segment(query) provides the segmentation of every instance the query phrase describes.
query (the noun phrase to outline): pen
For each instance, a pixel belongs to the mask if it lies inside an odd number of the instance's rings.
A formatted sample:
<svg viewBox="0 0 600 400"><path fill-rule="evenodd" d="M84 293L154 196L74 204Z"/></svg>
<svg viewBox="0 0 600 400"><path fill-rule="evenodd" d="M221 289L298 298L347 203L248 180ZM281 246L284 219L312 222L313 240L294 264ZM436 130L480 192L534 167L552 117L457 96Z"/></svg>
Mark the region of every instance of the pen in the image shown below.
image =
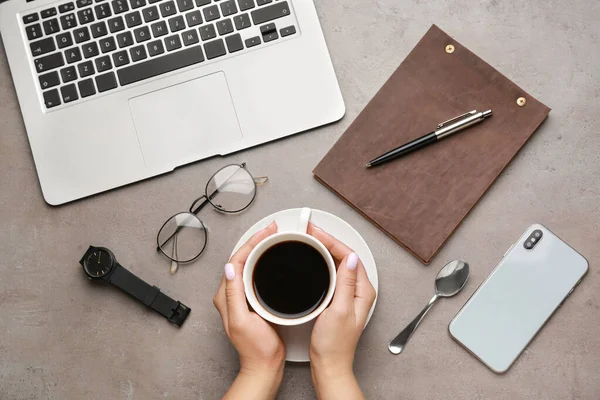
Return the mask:
<svg viewBox="0 0 600 400"><path fill-rule="evenodd" d="M480 122L491 116L492 112L491 110L480 112L474 110L467 113L460 115L442 123L438 124L436 130L423 136L394 149L372 160L366 164L367 169L387 162L391 160L402 156L433 143Z"/></svg>

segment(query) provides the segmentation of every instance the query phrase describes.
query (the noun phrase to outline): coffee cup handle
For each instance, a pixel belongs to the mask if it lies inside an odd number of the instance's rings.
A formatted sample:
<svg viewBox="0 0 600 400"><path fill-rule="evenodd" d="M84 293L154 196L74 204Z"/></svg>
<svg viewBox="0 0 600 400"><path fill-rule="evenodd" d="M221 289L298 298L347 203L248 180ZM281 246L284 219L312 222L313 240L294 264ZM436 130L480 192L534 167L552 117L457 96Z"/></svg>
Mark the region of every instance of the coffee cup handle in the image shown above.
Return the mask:
<svg viewBox="0 0 600 400"><path fill-rule="evenodd" d="M297 227L297 232L303 233L307 233L308 224L310 220L312 210L309 208L304 207L301 211L300 216Z"/></svg>

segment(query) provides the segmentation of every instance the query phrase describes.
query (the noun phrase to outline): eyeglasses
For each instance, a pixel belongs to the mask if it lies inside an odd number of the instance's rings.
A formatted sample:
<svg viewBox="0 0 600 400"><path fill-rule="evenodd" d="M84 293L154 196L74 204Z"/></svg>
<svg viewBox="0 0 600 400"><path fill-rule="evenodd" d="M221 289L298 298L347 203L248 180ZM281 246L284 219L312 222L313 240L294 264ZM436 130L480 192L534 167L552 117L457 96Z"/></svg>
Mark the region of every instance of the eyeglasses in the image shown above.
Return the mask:
<svg viewBox="0 0 600 400"><path fill-rule="evenodd" d="M203 223L196 215L208 204L218 211L224 213L240 213L249 207L255 199L257 186L266 183L267 177L254 178L246 168L246 163L227 165L216 172L209 180L206 186L204 195L196 199L191 205L188 212L181 212L174 215L165 222L159 231L157 237L157 251L159 251L172 261L170 271L173 275L178 270L178 265L193 262L201 255L207 245L207 230Z"/></svg>

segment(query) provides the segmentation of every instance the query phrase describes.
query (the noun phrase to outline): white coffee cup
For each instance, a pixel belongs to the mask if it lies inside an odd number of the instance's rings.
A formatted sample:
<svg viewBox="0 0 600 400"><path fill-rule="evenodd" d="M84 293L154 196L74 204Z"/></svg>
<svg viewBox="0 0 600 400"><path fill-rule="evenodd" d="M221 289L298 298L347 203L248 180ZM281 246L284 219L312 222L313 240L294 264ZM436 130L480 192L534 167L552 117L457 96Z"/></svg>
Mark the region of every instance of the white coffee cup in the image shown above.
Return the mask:
<svg viewBox="0 0 600 400"><path fill-rule="evenodd" d="M266 238L257 245L252 251L248 257L244 267L243 276L246 298L256 313L266 320L275 324L289 326L303 324L312 320L325 310L331 301L336 287L336 267L333 258L325 246L315 238L306 233L311 214L311 208L302 208L296 231L287 231L279 232ZM273 314L261 305L254 290L253 277L256 263L264 252L276 244L288 241L298 241L309 245L319 252L326 262L329 272L329 286L323 300L315 310L308 314L297 318L285 318Z"/></svg>

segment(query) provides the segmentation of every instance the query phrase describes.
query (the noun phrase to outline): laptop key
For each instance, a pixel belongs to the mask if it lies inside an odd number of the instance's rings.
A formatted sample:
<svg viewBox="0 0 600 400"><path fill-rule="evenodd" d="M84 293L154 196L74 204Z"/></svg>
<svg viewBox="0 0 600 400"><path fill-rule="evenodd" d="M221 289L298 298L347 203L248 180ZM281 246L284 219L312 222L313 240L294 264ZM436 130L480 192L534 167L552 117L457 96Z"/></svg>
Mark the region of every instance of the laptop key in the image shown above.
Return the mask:
<svg viewBox="0 0 600 400"><path fill-rule="evenodd" d="M226 54L225 46L222 39L218 39L213 41L205 43L204 47L207 59L213 59L222 56Z"/></svg>
<svg viewBox="0 0 600 400"><path fill-rule="evenodd" d="M231 20L232 19L225 19L220 21L219 21L215 24L217 25L217 29L220 35L225 35L234 31L233 24Z"/></svg>
<svg viewBox="0 0 600 400"><path fill-rule="evenodd" d="M75 39L75 43L81 43L86 42L91 39L90 38L90 32L88 28L84 26L80 28L73 31L73 36Z"/></svg>
<svg viewBox="0 0 600 400"><path fill-rule="evenodd" d="M128 54L126 50L122 50L113 54L113 62L115 67L120 67L129 64L129 58Z"/></svg>
<svg viewBox="0 0 600 400"><path fill-rule="evenodd" d="M146 0L130 0L130 4L132 9L135 9L140 8L146 6Z"/></svg>
<svg viewBox="0 0 600 400"><path fill-rule="evenodd" d="M201 16L201 12L199 10L195 10L195 11L189 13L185 16L187 23L190 28L198 25L202 23L203 21Z"/></svg>
<svg viewBox="0 0 600 400"><path fill-rule="evenodd" d="M124 22L122 17L121 16L117 16L107 21L108 25L108 27L111 33L115 33L124 30L125 28Z"/></svg>
<svg viewBox="0 0 600 400"><path fill-rule="evenodd" d="M234 17L234 22L237 30L240 30L248 28L252 25L251 24L250 18L248 14L243 14Z"/></svg>
<svg viewBox="0 0 600 400"><path fill-rule="evenodd" d="M294 25L286 27L280 29L280 33L281 37L284 37L292 35L296 33L296 29Z"/></svg>
<svg viewBox="0 0 600 400"><path fill-rule="evenodd" d="M43 23L44 31L46 35L50 35L56 33L60 31L60 27L58 21L59 20L55 18L53 19L44 21Z"/></svg>
<svg viewBox="0 0 600 400"><path fill-rule="evenodd" d="M108 33L105 23L102 21L98 22L98 23L91 25L91 31L93 38L96 38L107 35Z"/></svg>
<svg viewBox="0 0 600 400"><path fill-rule="evenodd" d="M174 33L179 31L185 29L186 25L185 27L184 17L180 15L172 18L168 21L171 32Z"/></svg>
<svg viewBox="0 0 600 400"><path fill-rule="evenodd" d="M273 1L271 0L257 0L257 5L260 6L271 3Z"/></svg>
<svg viewBox="0 0 600 400"><path fill-rule="evenodd" d="M147 44L148 50L148 54L152 57L159 55L163 53L164 53L164 48L162 43L161 40L157 40Z"/></svg>
<svg viewBox="0 0 600 400"><path fill-rule="evenodd" d="M182 12L188 11L194 8L193 0L177 0L177 3L179 11Z"/></svg>
<svg viewBox="0 0 600 400"><path fill-rule="evenodd" d="M42 57L34 60L34 64L38 73L48 71L64 65L64 59L62 53L59 52Z"/></svg>
<svg viewBox="0 0 600 400"><path fill-rule="evenodd" d="M210 4L211 0L195 0L195 3L197 7L205 6L206 5Z"/></svg>
<svg viewBox="0 0 600 400"><path fill-rule="evenodd" d="M200 27L199 30L202 40L204 41L215 38L216 36L216 32L214 26L215 25L210 24L209 25L205 25Z"/></svg>
<svg viewBox="0 0 600 400"><path fill-rule="evenodd" d="M33 40L40 38L43 36L42 28L40 24L39 23L37 24L31 25L26 27L25 29L27 36L30 41Z"/></svg>
<svg viewBox="0 0 600 400"><path fill-rule="evenodd" d="M189 47L181 51L170 53L164 56L129 66L121 69L117 71L120 84L123 86L173 71L186 67L197 64L204 61L204 57L201 46L197 46Z"/></svg>
<svg viewBox="0 0 600 400"><path fill-rule="evenodd" d="M58 6L59 13L63 13L75 10L75 4L72 2L64 4Z"/></svg>
<svg viewBox="0 0 600 400"><path fill-rule="evenodd" d="M143 45L139 45L130 49L131 60L134 62L142 60L147 58L147 54L144 46Z"/></svg>
<svg viewBox="0 0 600 400"><path fill-rule="evenodd" d="M82 58L80 49L76 47L75 47L65 51L65 56L68 64L71 64L75 62L81 61Z"/></svg>
<svg viewBox="0 0 600 400"><path fill-rule="evenodd" d="M96 42L90 42L92 43L87 43L82 46L83 54L86 59L96 56L100 53L99 52L98 46Z"/></svg>
<svg viewBox="0 0 600 400"><path fill-rule="evenodd" d="M141 25L142 23L141 15L139 11L135 11L125 15L125 19L127 26L127 27L132 28Z"/></svg>
<svg viewBox="0 0 600 400"><path fill-rule="evenodd" d="M243 11L254 8L255 6L254 1L252 0L238 0L239 7L240 11Z"/></svg>
<svg viewBox="0 0 600 400"><path fill-rule="evenodd" d="M238 10L236 4L234 0L229 0L222 3L221 4L221 12L223 16L227 16L232 15L238 12Z"/></svg>
<svg viewBox="0 0 600 400"><path fill-rule="evenodd" d="M244 46L240 34L235 34L227 37L225 39L229 53L233 53L244 49Z"/></svg>
<svg viewBox="0 0 600 400"><path fill-rule="evenodd" d="M113 9L115 15L123 13L129 11L129 6L126 0L115 0L111 2Z"/></svg>
<svg viewBox="0 0 600 400"><path fill-rule="evenodd" d="M85 62L78 64L77 68L79 72L80 77L86 77L94 74L95 72L94 66L92 62L93 61L85 61Z"/></svg>
<svg viewBox="0 0 600 400"><path fill-rule="evenodd" d="M142 12L144 20L146 23L154 21L158 19L159 17L158 10L156 6L150 6L152 7L145 8Z"/></svg>
<svg viewBox="0 0 600 400"><path fill-rule="evenodd" d="M50 52L56 50L56 45L55 47L54 39L50 37L51 38L47 38L34 42L30 43L31 52L33 56L39 56Z"/></svg>
<svg viewBox="0 0 600 400"><path fill-rule="evenodd" d="M78 82L78 87L82 98L88 97L94 95L96 92L94 84L92 79L87 79L82 81Z"/></svg>
<svg viewBox="0 0 600 400"><path fill-rule="evenodd" d="M70 32L66 32L58 35L56 37L57 44L59 49L61 49L72 45L73 44L73 40Z"/></svg>
<svg viewBox="0 0 600 400"><path fill-rule="evenodd" d="M169 34L168 30L167 25L165 21L160 21L151 25L152 32L154 37L157 38Z"/></svg>
<svg viewBox="0 0 600 400"><path fill-rule="evenodd" d="M42 18L48 18L57 15L57 11L56 8L50 8L40 12Z"/></svg>
<svg viewBox="0 0 600 400"><path fill-rule="evenodd" d="M167 1L169 2L161 3L159 6L161 13L161 15L165 18L175 14L176 12L175 3L172 1Z"/></svg>
<svg viewBox="0 0 600 400"><path fill-rule="evenodd" d="M108 70L112 68L112 65L109 56L105 56L95 59L95 63L97 71L99 72L103 72Z"/></svg>
<svg viewBox="0 0 600 400"><path fill-rule="evenodd" d="M74 66L70 66L60 70L60 72L61 78L63 83L67 83L77 79L77 75L76 70Z"/></svg>
<svg viewBox="0 0 600 400"><path fill-rule="evenodd" d="M57 89L53 89L43 93L44 100L45 104L48 109L55 107L61 104L60 99L59 93Z"/></svg>
<svg viewBox="0 0 600 400"><path fill-rule="evenodd" d="M143 26L134 30L134 34L135 38L138 43L146 41L150 39L151 37L149 28L147 26Z"/></svg>
<svg viewBox="0 0 600 400"><path fill-rule="evenodd" d="M172 51L181 48L182 46L181 39L180 41L179 35L173 35L164 39L165 45L167 51Z"/></svg>
<svg viewBox="0 0 600 400"><path fill-rule="evenodd" d="M119 45L119 48L122 48L130 46L134 44L133 36L132 36L131 32L125 32L121 33L116 36L118 45Z"/></svg>
<svg viewBox="0 0 600 400"><path fill-rule="evenodd" d="M277 31L276 26L274 23L270 23L265 25L261 26L260 30L262 35L263 41L265 43L275 40L279 38Z"/></svg>
<svg viewBox="0 0 600 400"><path fill-rule="evenodd" d="M261 44L261 38L258 36L250 38L249 38L245 40L245 44L247 48L250 48L258 45Z"/></svg>
<svg viewBox="0 0 600 400"><path fill-rule="evenodd" d="M282 1L269 6L259 8L251 12L252 18L255 25L259 25L276 19L290 15L290 9L287 1Z"/></svg>
<svg viewBox="0 0 600 400"><path fill-rule="evenodd" d="M72 84L61 87L60 89L62 96L63 100L65 104L76 100L79 98L75 84Z"/></svg>
<svg viewBox="0 0 600 400"><path fill-rule="evenodd" d="M78 11L77 13L79 21L79 24L82 25L95 21L95 20L92 8L89 8Z"/></svg>
<svg viewBox="0 0 600 400"><path fill-rule="evenodd" d="M74 13L64 15L60 17L61 25L63 30L65 30L73 28L77 26L76 18Z"/></svg>
<svg viewBox="0 0 600 400"><path fill-rule="evenodd" d="M116 43L114 38L112 37L109 37L102 39L99 41L99 45L102 53L105 53L110 52L116 50Z"/></svg>
<svg viewBox="0 0 600 400"><path fill-rule="evenodd" d="M94 8L96 15L97 19L103 19L112 16L112 12L108 3L103 3L96 5Z"/></svg>
<svg viewBox="0 0 600 400"><path fill-rule="evenodd" d="M183 33L182 34L183 44L186 46L191 46L189 45L195 44L199 42L199 38L197 33L196 30L190 30Z"/></svg>
<svg viewBox="0 0 600 400"><path fill-rule="evenodd" d="M24 16L23 18L23 22L24 24L28 24L39 20L39 15L36 13L32 13L34 14L29 14Z"/></svg>
<svg viewBox="0 0 600 400"><path fill-rule="evenodd" d="M109 72L109 73L101 75L95 77L96 84L98 88L98 92L104 92L113 89L117 87L117 83L114 72Z"/></svg>
<svg viewBox="0 0 600 400"><path fill-rule="evenodd" d="M218 19L220 16L219 9L217 5L212 5L214 6L207 7L203 9L203 13L205 21L208 22Z"/></svg>
<svg viewBox="0 0 600 400"><path fill-rule="evenodd" d="M49 73L39 76L39 80L40 86L43 90L48 89L52 87L57 86L60 84L60 80L58 72L54 71Z"/></svg>

